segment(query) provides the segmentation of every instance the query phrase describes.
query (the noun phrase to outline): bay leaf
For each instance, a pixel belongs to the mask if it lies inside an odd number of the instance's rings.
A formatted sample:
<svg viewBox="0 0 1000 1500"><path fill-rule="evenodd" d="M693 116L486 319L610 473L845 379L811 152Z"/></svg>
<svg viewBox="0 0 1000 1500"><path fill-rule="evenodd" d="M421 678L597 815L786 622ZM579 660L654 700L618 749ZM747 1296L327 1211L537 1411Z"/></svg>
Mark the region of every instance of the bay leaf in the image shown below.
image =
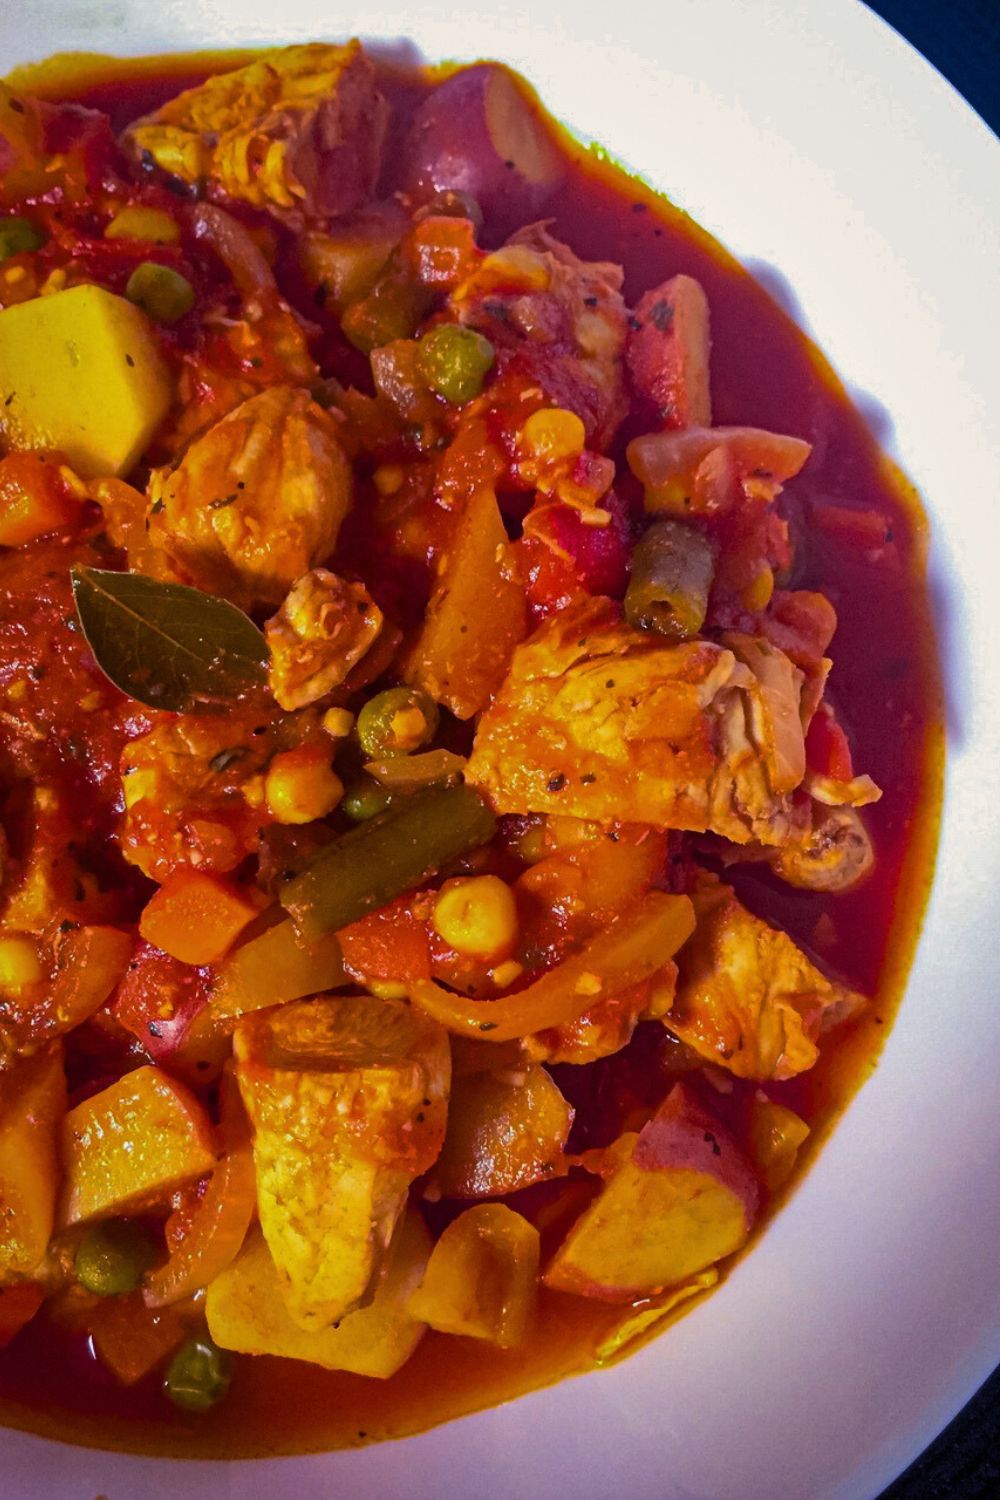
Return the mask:
<svg viewBox="0 0 1000 1500"><path fill-rule="evenodd" d="M72 571L72 585L79 622L100 669L122 692L148 706L181 713L232 701L266 680L267 649L263 636L247 615L226 600L187 586L164 582L139 574L76 566Z"/></svg>

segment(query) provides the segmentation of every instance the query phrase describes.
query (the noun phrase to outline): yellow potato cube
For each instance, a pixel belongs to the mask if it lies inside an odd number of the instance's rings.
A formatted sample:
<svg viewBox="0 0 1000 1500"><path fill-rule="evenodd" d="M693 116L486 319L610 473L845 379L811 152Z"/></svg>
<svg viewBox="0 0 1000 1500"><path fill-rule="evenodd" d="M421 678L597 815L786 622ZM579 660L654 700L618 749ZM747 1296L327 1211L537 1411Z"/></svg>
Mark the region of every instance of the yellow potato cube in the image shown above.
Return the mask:
<svg viewBox="0 0 1000 1500"><path fill-rule="evenodd" d="M154 1066L142 1066L67 1113L63 1129L63 1163L66 1176L60 1218L65 1226L138 1209L168 1197L175 1189L210 1172L217 1163L210 1123L201 1105L189 1090Z"/></svg>
<svg viewBox="0 0 1000 1500"><path fill-rule="evenodd" d="M8 447L16 449L59 449L76 471L84 477L126 474L137 461L171 404L174 389L146 317L127 300L95 285L81 285L0 310L0 433Z"/></svg>
<svg viewBox="0 0 1000 1500"><path fill-rule="evenodd" d="M408 1304L423 1275L431 1247L430 1236L419 1214L409 1209L398 1227L371 1302L329 1327L307 1332L292 1319L285 1306L279 1275L261 1233L254 1233L238 1260L208 1286L205 1308L210 1334L218 1346L240 1352L304 1360L328 1368L386 1380L412 1355L426 1327L408 1311Z"/></svg>
<svg viewBox="0 0 1000 1500"><path fill-rule="evenodd" d="M465 1211L446 1228L432 1251L421 1285L410 1301L410 1312L439 1331L488 1341L506 1349L522 1342L535 1307L540 1253L539 1232L526 1218L501 1203L480 1204Z"/></svg>
<svg viewBox="0 0 1000 1500"><path fill-rule="evenodd" d="M7 1273L30 1273L40 1262L52 1233L58 1181L57 1133L65 1110L66 1091L61 1048L57 1043L0 1077L0 1282Z"/></svg>

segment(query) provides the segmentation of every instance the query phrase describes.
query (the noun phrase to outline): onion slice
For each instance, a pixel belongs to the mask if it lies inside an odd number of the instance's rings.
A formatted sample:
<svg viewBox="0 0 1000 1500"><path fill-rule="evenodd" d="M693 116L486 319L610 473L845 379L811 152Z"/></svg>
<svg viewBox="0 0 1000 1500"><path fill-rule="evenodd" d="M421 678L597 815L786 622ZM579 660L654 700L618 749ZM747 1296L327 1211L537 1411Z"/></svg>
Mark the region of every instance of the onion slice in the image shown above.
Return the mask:
<svg viewBox="0 0 1000 1500"><path fill-rule="evenodd" d="M143 1299L147 1308L160 1308L190 1297L206 1286L231 1264L241 1249L256 1209L256 1179L248 1125L232 1077L225 1075L222 1088L223 1131L228 1147L212 1174L184 1239L165 1265L146 1274L143 1286Z"/></svg>
<svg viewBox="0 0 1000 1500"><path fill-rule="evenodd" d="M689 897L652 891L634 909L595 937L577 953L521 991L493 1001L475 1001L448 991L428 980L414 982L409 990L411 1001L452 1032L496 1044L572 1022L596 1004L631 986L651 977L683 945L694 929L694 911Z"/></svg>

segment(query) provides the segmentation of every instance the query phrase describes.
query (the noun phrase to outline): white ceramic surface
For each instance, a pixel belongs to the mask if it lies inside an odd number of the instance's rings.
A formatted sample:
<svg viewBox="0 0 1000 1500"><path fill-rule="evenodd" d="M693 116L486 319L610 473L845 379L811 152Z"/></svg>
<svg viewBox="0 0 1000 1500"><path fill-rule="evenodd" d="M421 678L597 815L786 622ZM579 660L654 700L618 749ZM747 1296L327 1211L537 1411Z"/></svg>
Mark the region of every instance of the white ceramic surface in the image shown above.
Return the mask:
<svg viewBox="0 0 1000 1500"><path fill-rule="evenodd" d="M961 1406L1000 1357L1000 1118L995 1080L1000 1031L995 1004L1000 840L996 798L1000 719L994 648L1000 629L997 577L1000 452L1000 144L932 69L855 0L578 0L571 4L389 4L377 13L306 0L270 7L254 0L32 0L0 14L0 68L62 48L133 52L323 36L413 37L428 57L504 57L530 77L554 112L646 174L743 258L778 268L796 293L806 324L851 384L892 413L892 445L924 492L934 525L932 568L947 658L951 738L943 838L935 890L908 995L876 1076L859 1096L798 1194L719 1292L665 1337L623 1365L398 1444L325 1457L234 1465L171 1464L76 1450L0 1433L0 1493L11 1500L129 1500L158 1493L176 1500L312 1500L316 1497L509 1500L542 1494L555 1500L866 1500L881 1489Z"/></svg>

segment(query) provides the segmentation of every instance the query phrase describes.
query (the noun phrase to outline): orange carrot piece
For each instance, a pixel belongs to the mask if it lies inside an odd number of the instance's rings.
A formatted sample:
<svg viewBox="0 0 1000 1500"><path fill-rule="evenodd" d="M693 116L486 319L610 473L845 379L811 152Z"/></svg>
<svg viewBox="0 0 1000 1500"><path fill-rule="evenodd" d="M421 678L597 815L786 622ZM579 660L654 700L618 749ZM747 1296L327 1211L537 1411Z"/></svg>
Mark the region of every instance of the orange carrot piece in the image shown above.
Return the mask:
<svg viewBox="0 0 1000 1500"><path fill-rule="evenodd" d="M150 943L183 962L198 966L217 962L225 956L240 934L259 913L260 907L256 899L233 882L209 873L191 869L181 869L172 874L145 907L139 922L140 934Z"/></svg>

